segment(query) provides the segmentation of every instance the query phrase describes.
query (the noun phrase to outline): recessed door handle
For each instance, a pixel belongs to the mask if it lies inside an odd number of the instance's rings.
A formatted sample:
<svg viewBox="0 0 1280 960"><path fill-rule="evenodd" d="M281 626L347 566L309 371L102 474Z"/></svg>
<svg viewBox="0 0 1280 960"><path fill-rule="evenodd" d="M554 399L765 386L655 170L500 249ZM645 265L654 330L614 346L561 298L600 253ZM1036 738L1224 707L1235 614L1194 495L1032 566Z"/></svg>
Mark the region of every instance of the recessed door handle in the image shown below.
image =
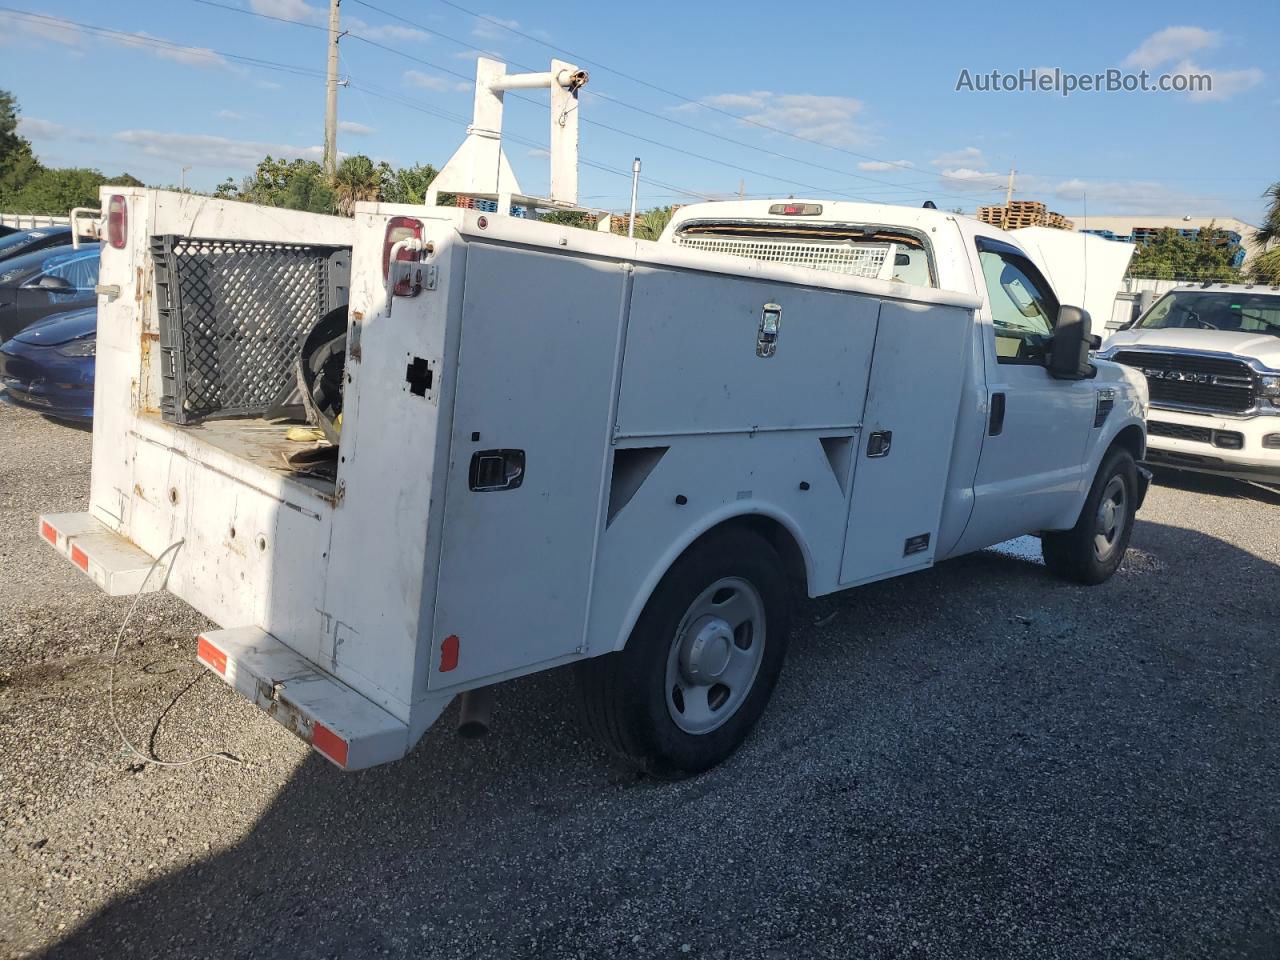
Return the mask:
<svg viewBox="0 0 1280 960"><path fill-rule="evenodd" d="M989 436L999 436L1003 430L1006 408L1006 395L1002 392L991 394L989 430Z"/></svg>
<svg viewBox="0 0 1280 960"><path fill-rule="evenodd" d="M868 438L867 453L868 458L878 458L887 456L890 452L892 441L892 431L878 431L870 434Z"/></svg>

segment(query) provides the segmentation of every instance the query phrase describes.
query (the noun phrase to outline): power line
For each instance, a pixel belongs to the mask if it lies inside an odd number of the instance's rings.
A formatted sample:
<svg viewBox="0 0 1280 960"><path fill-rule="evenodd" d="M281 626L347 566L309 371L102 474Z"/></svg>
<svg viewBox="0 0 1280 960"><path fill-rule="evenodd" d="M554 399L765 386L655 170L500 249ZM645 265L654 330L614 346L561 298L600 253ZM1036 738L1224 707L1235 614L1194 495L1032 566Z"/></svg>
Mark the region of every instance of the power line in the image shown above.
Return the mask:
<svg viewBox="0 0 1280 960"><path fill-rule="evenodd" d="M828 147L850 155L904 169L915 170L912 164L886 160L810 139L704 103L700 101L665 89L593 60L583 57L518 30L485 15L474 13L454 3L446 4L478 19L484 20L557 52L698 106L703 106L725 116L806 142ZM741 147L793 162L879 184L908 193L920 194L926 192L911 189L912 184L898 183L834 168L735 139L716 132L698 127L596 91L588 91L589 95L670 124ZM488 53L483 48L363 0L350 0L378 13L477 52ZM973 179L938 173L938 179L970 184ZM535 68L511 60L512 65L532 72ZM961 194L944 194L937 196L959 198Z"/></svg>
<svg viewBox="0 0 1280 960"><path fill-rule="evenodd" d="M842 189L820 186L708 156L583 116L582 122L667 150L754 176L824 194L871 202L871 198L850 193ZM737 146L758 151L774 157L887 186L893 191L919 194L925 192L914 190L911 186L859 175L794 157L698 128L606 95L592 92L592 96L705 135L711 136ZM354 39L384 51L468 82L474 79L469 75L372 39L357 32L349 34ZM313 29L324 29L314 24L232 6L212 0L194 0L204 5L282 23ZM353 0L379 13L476 51L485 52L479 47L360 0ZM538 102L518 94L510 93L513 98L529 103ZM944 197L972 199L958 194L939 194ZM512 61L512 65L532 71L532 67Z"/></svg>
<svg viewBox="0 0 1280 960"><path fill-rule="evenodd" d="M33 13L0 5L0 12L39 23L65 27L70 26L121 44L148 46L200 56L212 55L251 66L287 72L306 77L323 77L325 72L305 67L202 47L197 47L133 33L106 28L64 18Z"/></svg>

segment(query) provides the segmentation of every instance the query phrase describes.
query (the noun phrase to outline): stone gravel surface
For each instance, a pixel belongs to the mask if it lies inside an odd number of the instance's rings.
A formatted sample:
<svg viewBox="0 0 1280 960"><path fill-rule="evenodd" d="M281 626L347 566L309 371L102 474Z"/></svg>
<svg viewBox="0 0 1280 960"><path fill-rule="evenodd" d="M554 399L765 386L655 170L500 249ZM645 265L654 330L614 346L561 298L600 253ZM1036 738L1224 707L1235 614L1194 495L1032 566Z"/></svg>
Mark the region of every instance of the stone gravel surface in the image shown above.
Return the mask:
<svg viewBox="0 0 1280 960"><path fill-rule="evenodd" d="M553 671L499 687L491 737L475 743L455 737L452 709L403 762L344 776L195 665L193 638L203 620L167 594L144 596L121 657L116 701L126 735L166 759L224 748L244 760L168 768L139 765L121 747L106 710L108 651L128 601L109 599L35 537L38 514L86 508L91 435L0 404L0 957L842 957L1280 957L1280 494L1239 482L1172 476L1153 488L1122 571L1108 584L1088 589L1053 580L1022 544L949 562L931 571L805 604L775 700L749 742L725 766L681 784L652 783L615 764L578 730L569 671Z"/></svg>

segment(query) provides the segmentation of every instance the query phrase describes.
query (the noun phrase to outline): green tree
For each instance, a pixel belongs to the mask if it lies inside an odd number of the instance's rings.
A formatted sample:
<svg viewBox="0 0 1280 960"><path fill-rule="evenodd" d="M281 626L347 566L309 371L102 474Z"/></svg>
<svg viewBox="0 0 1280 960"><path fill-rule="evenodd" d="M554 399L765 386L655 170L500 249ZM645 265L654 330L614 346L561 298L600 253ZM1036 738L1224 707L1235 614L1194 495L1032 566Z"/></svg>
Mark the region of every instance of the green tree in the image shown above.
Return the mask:
<svg viewBox="0 0 1280 960"><path fill-rule="evenodd" d="M32 152L31 143L17 132L18 105L15 97L8 91L0 90L0 207L9 207L13 196L34 176L43 169Z"/></svg>
<svg viewBox="0 0 1280 960"><path fill-rule="evenodd" d="M653 208L638 215L635 233L638 237L649 240L657 240L670 221L675 209L670 206Z"/></svg>
<svg viewBox="0 0 1280 960"><path fill-rule="evenodd" d="M382 198L384 187L391 176L391 168L385 163L375 165L371 159L364 155L353 155L345 158L339 163L334 179L334 188L338 212L350 217L355 203L365 201L376 201Z"/></svg>
<svg viewBox="0 0 1280 960"><path fill-rule="evenodd" d="M1225 233L1211 224L1188 238L1171 229L1164 229L1152 240L1139 244L1129 268L1129 276L1148 278L1214 280L1230 281L1240 279L1240 271L1230 264L1238 248Z"/></svg>
<svg viewBox="0 0 1280 960"><path fill-rule="evenodd" d="M416 164L411 167L394 169L383 186L383 200L388 203L411 204L424 204L427 190L439 172L431 165Z"/></svg>
<svg viewBox="0 0 1280 960"><path fill-rule="evenodd" d="M298 158L292 160L276 159L268 155L257 166L253 174L245 178L237 186L230 177L215 189L214 196L225 199L238 199L246 202L318 213L334 213L336 205L335 193L327 183L319 163Z"/></svg>
<svg viewBox="0 0 1280 960"><path fill-rule="evenodd" d="M3 205L12 212L65 216L75 207L97 208L101 206L99 188L105 185L144 186L143 182L126 173L114 178L107 178L98 170L86 168L43 168L27 180L21 188L4 198Z"/></svg>

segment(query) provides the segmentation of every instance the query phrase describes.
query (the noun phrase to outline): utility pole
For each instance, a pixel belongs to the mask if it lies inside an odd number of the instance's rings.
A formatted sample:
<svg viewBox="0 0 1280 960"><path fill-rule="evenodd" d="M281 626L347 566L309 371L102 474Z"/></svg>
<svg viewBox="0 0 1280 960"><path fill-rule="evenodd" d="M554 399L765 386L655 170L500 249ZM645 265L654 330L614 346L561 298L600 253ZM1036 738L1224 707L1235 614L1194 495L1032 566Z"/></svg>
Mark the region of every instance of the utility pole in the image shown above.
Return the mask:
<svg viewBox="0 0 1280 960"><path fill-rule="evenodd" d="M638 186L641 168L641 161L639 157L635 157L633 164L633 170L631 190L630 209L630 213L628 221L628 238L634 237L635 223L637 208Z"/></svg>
<svg viewBox="0 0 1280 960"><path fill-rule="evenodd" d="M1014 189L1014 184L1016 171L1011 167L1009 175L1001 227L1003 229L1007 229L1009 220L1010 206Z"/></svg>
<svg viewBox="0 0 1280 960"><path fill-rule="evenodd" d="M740 179L738 191L738 196L739 200L744 199L745 195L745 180Z"/></svg>
<svg viewBox="0 0 1280 960"><path fill-rule="evenodd" d="M324 172L331 182L335 176L337 165L337 109L339 24L339 10L341 0L330 0L330 6L328 26L328 46L326 96L326 109L324 143Z"/></svg>

